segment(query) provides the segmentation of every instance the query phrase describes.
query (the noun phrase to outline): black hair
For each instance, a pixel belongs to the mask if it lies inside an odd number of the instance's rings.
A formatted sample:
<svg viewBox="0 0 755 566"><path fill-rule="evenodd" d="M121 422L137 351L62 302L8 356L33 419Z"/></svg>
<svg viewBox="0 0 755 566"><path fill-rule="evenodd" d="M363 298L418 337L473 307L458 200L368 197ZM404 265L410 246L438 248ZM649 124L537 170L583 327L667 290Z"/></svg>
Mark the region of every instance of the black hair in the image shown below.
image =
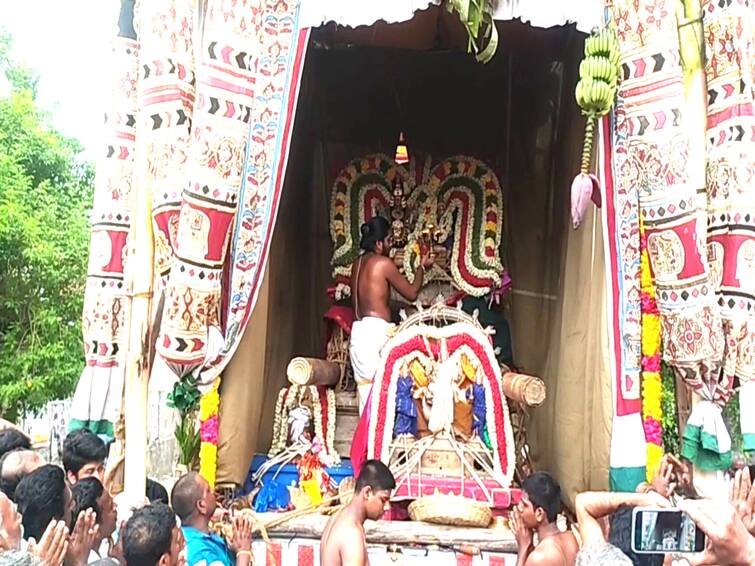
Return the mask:
<svg viewBox="0 0 755 566"><path fill-rule="evenodd" d="M123 553L127 566L156 566L162 555L170 552L173 530L176 526L175 513L166 505L162 503L156 503L145 506L134 511L124 527L122 532L123 542Z"/></svg>
<svg viewBox="0 0 755 566"><path fill-rule="evenodd" d="M632 521L633 507L629 506L624 506L610 515L610 529L608 542L621 550L632 562L636 566L662 566L664 559L664 554L637 554L632 551Z"/></svg>
<svg viewBox="0 0 755 566"><path fill-rule="evenodd" d="M96 513L98 522L101 520L101 511L99 501L104 492L104 487L97 477L88 477L76 482L71 489L74 502L74 508L70 527L73 529L76 523L79 513L88 509L92 509Z"/></svg>
<svg viewBox="0 0 755 566"><path fill-rule="evenodd" d="M52 519L61 520L65 514L65 495L66 487L65 474L62 469L54 465L48 464L39 468L22 479L19 483L15 494L19 512L21 513L25 539L33 537L38 541Z"/></svg>
<svg viewBox="0 0 755 566"><path fill-rule="evenodd" d="M385 240L389 236L390 225L387 219L381 216L375 216L360 227L361 238L359 246L363 251L374 252L378 242Z"/></svg>
<svg viewBox="0 0 755 566"><path fill-rule="evenodd" d="M0 457L13 450L26 449L31 449L31 442L28 436L16 428L7 428L0 431Z"/></svg>
<svg viewBox="0 0 755 566"><path fill-rule="evenodd" d="M104 463L107 455L107 448L103 440L88 429L82 428L68 434L65 439L63 445L63 455L62 459L64 468L66 472L70 472L76 475L83 466L95 462L99 464Z"/></svg>
<svg viewBox="0 0 755 566"><path fill-rule="evenodd" d="M161 503L169 504L169 499L167 490L162 484L147 477L146 484L146 495L150 503L163 502Z"/></svg>
<svg viewBox="0 0 755 566"><path fill-rule="evenodd" d="M391 471L382 461L374 460L367 460L363 465L356 481L355 490L356 494L366 487L371 487L373 491L390 491L394 489L396 485L394 477Z"/></svg>
<svg viewBox="0 0 755 566"><path fill-rule="evenodd" d="M195 511L197 502L200 500L203 494L203 490L199 480L201 476L196 472L189 472L178 479L173 488L171 494L171 502L174 510L182 522L186 522Z"/></svg>
<svg viewBox="0 0 755 566"><path fill-rule="evenodd" d="M17 449L3 454L0 458L0 489L10 500L15 501L15 492L21 479L27 474L25 468L22 464L22 460L16 460L14 469L12 460L35 454L33 450L27 449ZM7 464L11 460L11 465Z"/></svg>
<svg viewBox="0 0 755 566"><path fill-rule="evenodd" d="M551 523L555 522L561 507L561 490L558 482L550 473L542 472L536 472L527 477L522 484L522 488L526 493L534 508L541 508L545 511L548 522Z"/></svg>

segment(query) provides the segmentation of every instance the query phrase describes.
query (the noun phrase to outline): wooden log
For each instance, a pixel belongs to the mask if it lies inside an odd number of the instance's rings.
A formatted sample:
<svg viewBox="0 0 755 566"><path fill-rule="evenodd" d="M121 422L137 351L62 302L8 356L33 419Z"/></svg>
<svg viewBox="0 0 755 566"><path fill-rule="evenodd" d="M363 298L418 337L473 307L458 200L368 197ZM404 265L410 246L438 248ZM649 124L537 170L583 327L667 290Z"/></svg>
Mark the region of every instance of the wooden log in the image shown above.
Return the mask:
<svg viewBox="0 0 755 566"><path fill-rule="evenodd" d="M398 545L435 545L447 548L457 548L463 545L473 546L483 551L494 552L517 553L517 546L512 532L507 527L481 528L454 527L413 521L366 521L365 526L365 536L367 544ZM329 518L321 514L311 514L297 517L282 524L278 523L268 529L268 534L272 537L301 537L319 540ZM255 516L265 524L271 524L274 514L263 513Z"/></svg>
<svg viewBox="0 0 755 566"><path fill-rule="evenodd" d="M287 376L290 383L294 385L305 386L314 385L335 386L339 383L341 375L341 365L321 359L313 358L296 357L291 360L287 369Z"/></svg>
<svg viewBox="0 0 755 566"><path fill-rule="evenodd" d="M536 407L542 405L546 396L546 390L544 382L540 379L534 376L506 371L503 375L502 380L502 388L505 396L515 401L531 407Z"/></svg>

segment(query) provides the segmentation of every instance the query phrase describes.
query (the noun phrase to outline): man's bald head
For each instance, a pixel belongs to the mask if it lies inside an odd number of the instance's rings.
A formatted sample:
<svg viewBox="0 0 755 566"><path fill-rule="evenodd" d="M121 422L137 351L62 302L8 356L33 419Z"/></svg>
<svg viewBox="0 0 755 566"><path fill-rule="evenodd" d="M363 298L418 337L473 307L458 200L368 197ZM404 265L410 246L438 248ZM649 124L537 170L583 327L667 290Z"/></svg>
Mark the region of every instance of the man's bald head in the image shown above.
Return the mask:
<svg viewBox="0 0 755 566"><path fill-rule="evenodd" d="M29 474L44 465L44 461L40 455L33 450L15 450L4 455L0 461L0 489L12 500L14 499L16 487L21 480Z"/></svg>
<svg viewBox="0 0 755 566"><path fill-rule="evenodd" d="M203 497L206 491L207 483L197 472L189 472L178 479L173 488L171 494L171 501L173 509L178 516L182 523L188 523L191 517L197 510L197 504Z"/></svg>

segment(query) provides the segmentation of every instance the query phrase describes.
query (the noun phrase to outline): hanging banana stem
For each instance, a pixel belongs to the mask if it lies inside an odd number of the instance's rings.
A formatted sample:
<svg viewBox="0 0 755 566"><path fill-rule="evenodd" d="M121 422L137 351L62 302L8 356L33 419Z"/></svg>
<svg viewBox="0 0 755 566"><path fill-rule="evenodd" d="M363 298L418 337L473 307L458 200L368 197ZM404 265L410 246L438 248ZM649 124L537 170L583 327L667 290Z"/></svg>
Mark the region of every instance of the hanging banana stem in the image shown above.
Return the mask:
<svg viewBox="0 0 755 566"><path fill-rule="evenodd" d="M581 162L581 173L587 174L590 168L591 162L596 117L592 114L588 114L586 118L582 157Z"/></svg>

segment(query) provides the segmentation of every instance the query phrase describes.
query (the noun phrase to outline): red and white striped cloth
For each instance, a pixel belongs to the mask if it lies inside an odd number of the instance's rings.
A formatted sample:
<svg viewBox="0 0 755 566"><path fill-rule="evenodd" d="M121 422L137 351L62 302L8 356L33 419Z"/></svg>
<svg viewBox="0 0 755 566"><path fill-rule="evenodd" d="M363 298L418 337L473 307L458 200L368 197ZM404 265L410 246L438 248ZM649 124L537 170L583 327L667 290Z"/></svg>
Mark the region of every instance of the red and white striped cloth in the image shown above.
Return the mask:
<svg viewBox="0 0 755 566"><path fill-rule="evenodd" d="M389 553L386 545L368 545L368 552L371 566L424 566L431 563L435 566L515 566L517 559L516 554L505 554L484 552L479 556L470 556L450 550L432 549L401 548L401 553L397 554ZM256 541L253 546L255 566L319 566L319 540L304 538L283 539L274 537L269 549L263 541Z"/></svg>

